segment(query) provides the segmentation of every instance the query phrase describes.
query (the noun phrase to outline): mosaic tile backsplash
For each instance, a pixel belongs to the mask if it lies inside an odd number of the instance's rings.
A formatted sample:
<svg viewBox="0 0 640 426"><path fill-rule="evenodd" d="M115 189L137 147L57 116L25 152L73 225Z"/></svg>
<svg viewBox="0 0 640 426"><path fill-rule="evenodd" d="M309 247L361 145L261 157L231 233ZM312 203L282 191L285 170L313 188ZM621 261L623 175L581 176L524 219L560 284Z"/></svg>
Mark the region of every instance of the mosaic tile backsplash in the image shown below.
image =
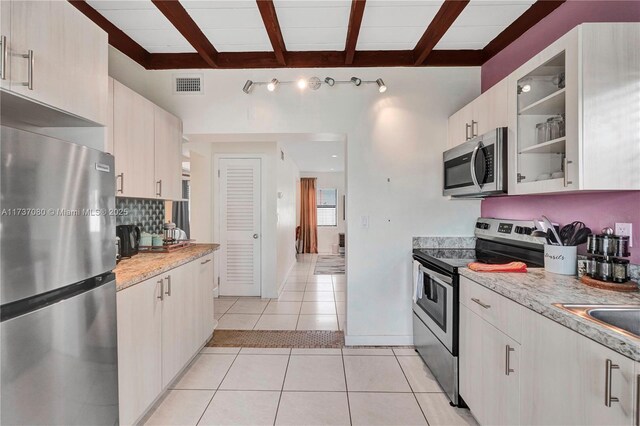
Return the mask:
<svg viewBox="0 0 640 426"><path fill-rule="evenodd" d="M116 198L116 208L129 211L127 216L116 216L116 225L127 224L131 224L140 226L142 231L159 234L163 233L162 228L165 216L164 200L141 199L133 198Z"/></svg>

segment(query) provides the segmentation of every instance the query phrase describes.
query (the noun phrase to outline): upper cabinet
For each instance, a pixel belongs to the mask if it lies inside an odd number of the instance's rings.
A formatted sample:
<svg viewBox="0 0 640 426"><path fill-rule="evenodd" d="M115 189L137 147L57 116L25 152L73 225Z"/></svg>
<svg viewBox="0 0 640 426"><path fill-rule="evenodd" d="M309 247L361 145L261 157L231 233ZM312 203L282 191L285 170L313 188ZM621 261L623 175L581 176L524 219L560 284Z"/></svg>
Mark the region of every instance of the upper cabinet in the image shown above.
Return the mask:
<svg viewBox="0 0 640 426"><path fill-rule="evenodd" d="M448 148L452 148L465 142L475 137L488 132L499 127L506 127L508 123L507 100L508 81L505 79L491 88L450 117L448 123Z"/></svg>
<svg viewBox="0 0 640 426"><path fill-rule="evenodd" d="M640 87L637 82L640 71L640 52L632 47L640 44L640 24L584 24L566 34L509 76L509 113L510 143L509 194L524 194L587 190L625 190L640 189L640 113L632 105L640 105Z"/></svg>
<svg viewBox="0 0 640 426"><path fill-rule="evenodd" d="M116 187L116 195L124 197L153 198L168 200L182 200L182 184L181 180L182 160L181 146L182 140L182 123L179 118L167 112L132 90L117 81L113 80L113 91L112 95L113 111L112 128L107 129L107 149L111 149L115 157Z"/></svg>
<svg viewBox="0 0 640 426"><path fill-rule="evenodd" d="M1 69L3 78L1 87L10 90L23 96L101 124L106 124L108 95L108 35L68 2L52 0L48 1L15 1L3 0L1 4L2 21L1 34L2 46Z"/></svg>

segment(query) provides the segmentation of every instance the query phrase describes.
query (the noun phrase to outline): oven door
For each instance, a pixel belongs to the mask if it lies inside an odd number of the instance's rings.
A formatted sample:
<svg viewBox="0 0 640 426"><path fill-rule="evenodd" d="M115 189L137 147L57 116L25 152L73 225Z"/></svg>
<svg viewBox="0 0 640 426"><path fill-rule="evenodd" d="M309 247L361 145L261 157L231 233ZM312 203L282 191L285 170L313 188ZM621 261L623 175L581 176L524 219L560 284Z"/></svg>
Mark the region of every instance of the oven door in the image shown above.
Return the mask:
<svg viewBox="0 0 640 426"><path fill-rule="evenodd" d="M416 314L429 329L452 354L454 351L454 297L453 278L430 269L420 264L417 272L421 274L423 289L421 297L418 298L414 304L413 309Z"/></svg>

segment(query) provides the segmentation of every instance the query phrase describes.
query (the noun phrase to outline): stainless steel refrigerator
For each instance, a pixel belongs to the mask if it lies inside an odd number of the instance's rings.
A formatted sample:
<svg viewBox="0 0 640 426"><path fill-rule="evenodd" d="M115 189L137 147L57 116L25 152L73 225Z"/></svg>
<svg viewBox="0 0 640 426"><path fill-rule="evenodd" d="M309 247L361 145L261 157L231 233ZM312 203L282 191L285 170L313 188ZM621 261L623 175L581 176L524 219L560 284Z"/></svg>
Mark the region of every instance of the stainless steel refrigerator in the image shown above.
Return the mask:
<svg viewBox="0 0 640 426"><path fill-rule="evenodd" d="M0 141L0 211L0 276L1 424L114 425L118 422L116 299L115 276L111 271L115 266L115 195L114 160L111 155L82 146L8 127L2 125Z"/></svg>

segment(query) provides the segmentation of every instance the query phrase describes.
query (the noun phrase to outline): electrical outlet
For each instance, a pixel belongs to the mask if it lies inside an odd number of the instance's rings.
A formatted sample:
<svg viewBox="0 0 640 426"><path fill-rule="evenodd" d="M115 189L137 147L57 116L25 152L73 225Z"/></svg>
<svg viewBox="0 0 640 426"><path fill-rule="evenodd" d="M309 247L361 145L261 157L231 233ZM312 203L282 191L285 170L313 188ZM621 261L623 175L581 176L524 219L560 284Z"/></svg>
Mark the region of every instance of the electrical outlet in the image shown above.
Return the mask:
<svg viewBox="0 0 640 426"><path fill-rule="evenodd" d="M630 223L615 223L615 235L624 236L629 236L629 247L632 247L632 224Z"/></svg>

